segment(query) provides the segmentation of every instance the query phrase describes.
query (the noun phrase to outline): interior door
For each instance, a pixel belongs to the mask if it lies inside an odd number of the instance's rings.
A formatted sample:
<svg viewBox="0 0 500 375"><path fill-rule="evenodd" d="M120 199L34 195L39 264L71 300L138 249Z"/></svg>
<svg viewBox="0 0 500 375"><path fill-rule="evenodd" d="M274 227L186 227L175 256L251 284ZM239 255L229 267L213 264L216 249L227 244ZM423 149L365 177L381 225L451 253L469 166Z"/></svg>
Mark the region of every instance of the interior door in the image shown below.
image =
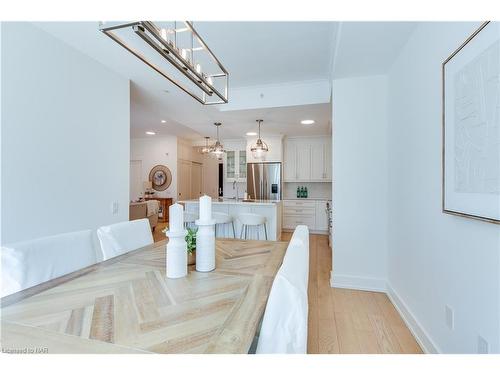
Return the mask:
<svg viewBox="0 0 500 375"><path fill-rule="evenodd" d="M142 169L142 160L130 160L130 174L129 178L130 180L130 184L129 193L131 202L137 199L142 196L143 192Z"/></svg>
<svg viewBox="0 0 500 375"><path fill-rule="evenodd" d="M198 199L202 194L202 164L194 162L191 165L191 199Z"/></svg>
<svg viewBox="0 0 500 375"><path fill-rule="evenodd" d="M184 160L179 160L178 165L178 200L186 200L190 199L191 195L191 162Z"/></svg>

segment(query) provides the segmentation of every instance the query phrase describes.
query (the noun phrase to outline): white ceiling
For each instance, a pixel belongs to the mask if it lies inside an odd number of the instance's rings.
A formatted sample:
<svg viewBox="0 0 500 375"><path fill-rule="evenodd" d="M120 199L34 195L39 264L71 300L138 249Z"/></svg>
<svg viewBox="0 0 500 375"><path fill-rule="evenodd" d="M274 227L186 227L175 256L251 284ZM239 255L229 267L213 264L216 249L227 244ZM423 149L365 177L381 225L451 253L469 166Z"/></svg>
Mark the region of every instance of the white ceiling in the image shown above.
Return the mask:
<svg viewBox="0 0 500 375"><path fill-rule="evenodd" d="M212 50L221 60L230 73L232 87L253 86L264 84L324 79L329 76L333 54L333 45L338 24L331 22L196 22L195 27L205 40Z"/></svg>
<svg viewBox="0 0 500 375"><path fill-rule="evenodd" d="M386 73L399 53L399 52L417 25L417 22L343 22L340 29L340 35L335 56L333 77L338 78Z"/></svg>
<svg viewBox="0 0 500 375"><path fill-rule="evenodd" d="M366 22L345 23L331 22L195 22L195 27L208 45L221 61L230 73L230 89L285 84L292 82L320 80L331 81L333 68L333 78L341 77L385 73L414 28L416 23ZM220 111L216 106L202 106L100 32L97 22L37 22L37 26L131 80L131 137L144 137L147 130L155 131L159 135L171 134L197 140L206 135L213 135L213 122L224 122L220 134L225 138L240 137L255 127L255 119L260 118L264 119L262 134L276 135L328 134L331 130L330 119L330 104L324 103L244 110ZM316 119L316 125L305 127L299 121L307 118ZM162 119L167 121L164 125Z"/></svg>

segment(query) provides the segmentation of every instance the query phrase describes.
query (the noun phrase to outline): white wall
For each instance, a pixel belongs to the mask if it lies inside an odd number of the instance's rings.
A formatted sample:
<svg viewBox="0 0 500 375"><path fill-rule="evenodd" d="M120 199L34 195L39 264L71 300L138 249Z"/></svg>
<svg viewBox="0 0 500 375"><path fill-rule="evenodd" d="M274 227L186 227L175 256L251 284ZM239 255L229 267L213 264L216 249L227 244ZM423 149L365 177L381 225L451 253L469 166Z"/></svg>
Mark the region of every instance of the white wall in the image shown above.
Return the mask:
<svg viewBox="0 0 500 375"><path fill-rule="evenodd" d="M333 82L333 135L332 140L334 157L333 180L333 246L334 250L333 269L333 286L352 287L371 290L385 289L387 258L387 133L386 99L387 83L385 76L369 76L364 77L340 79Z"/></svg>
<svg viewBox="0 0 500 375"><path fill-rule="evenodd" d="M396 292L430 340L429 346L441 352L476 353L478 333L490 343L490 352L500 352L500 226L488 223L442 214L441 206L441 64L479 25L479 23L423 23L416 30L398 58L389 74L389 247L388 278L390 288ZM445 304L450 305L455 311L455 328L452 332L445 325Z"/></svg>
<svg viewBox="0 0 500 375"><path fill-rule="evenodd" d="M130 160L142 160L142 169L143 181L148 181L150 172L153 167L160 164L168 167L172 174L172 182L168 189L160 192L155 192L158 197L173 197L175 202L177 195L177 136L169 136L161 137L153 136L148 138L135 138L130 140Z"/></svg>
<svg viewBox="0 0 500 375"><path fill-rule="evenodd" d="M1 23L2 103L1 123L2 135L1 207L2 225L2 244L64 232L91 228L128 219L130 103L129 96L129 81L41 30L27 23ZM112 202L118 202L118 213L112 214Z"/></svg>

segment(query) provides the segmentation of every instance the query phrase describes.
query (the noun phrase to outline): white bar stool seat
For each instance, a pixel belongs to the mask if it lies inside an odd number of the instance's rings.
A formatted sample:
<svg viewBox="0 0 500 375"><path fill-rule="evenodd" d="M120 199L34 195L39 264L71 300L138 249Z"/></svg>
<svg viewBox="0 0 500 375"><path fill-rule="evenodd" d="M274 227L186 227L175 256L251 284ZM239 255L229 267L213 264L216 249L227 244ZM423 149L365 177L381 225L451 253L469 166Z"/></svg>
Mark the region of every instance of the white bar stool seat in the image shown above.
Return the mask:
<svg viewBox="0 0 500 375"><path fill-rule="evenodd" d="M235 230L233 218L231 215L221 212L214 212L213 211L212 216L216 223L215 226L215 235L217 238L217 226L229 224L233 225L232 226L233 238L235 238Z"/></svg>
<svg viewBox="0 0 500 375"><path fill-rule="evenodd" d="M251 213L240 213L237 218L242 224L242 226L240 234L240 238L243 238L243 231L245 234L244 239L247 239L247 235L248 227L257 227L263 224L265 235L265 239L268 240L266 222L266 217L262 215ZM259 239L259 232L257 229L257 239Z"/></svg>

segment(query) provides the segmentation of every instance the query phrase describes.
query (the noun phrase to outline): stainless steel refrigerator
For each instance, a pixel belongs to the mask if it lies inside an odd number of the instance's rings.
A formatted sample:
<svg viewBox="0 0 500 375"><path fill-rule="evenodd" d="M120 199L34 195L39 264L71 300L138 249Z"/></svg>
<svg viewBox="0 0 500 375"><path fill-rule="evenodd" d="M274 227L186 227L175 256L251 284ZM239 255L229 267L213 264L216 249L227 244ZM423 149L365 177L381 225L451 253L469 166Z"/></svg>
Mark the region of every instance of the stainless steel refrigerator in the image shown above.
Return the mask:
<svg viewBox="0 0 500 375"><path fill-rule="evenodd" d="M276 200L282 200L281 171L281 163L277 162L271 163L247 163L247 192L251 199Z"/></svg>

